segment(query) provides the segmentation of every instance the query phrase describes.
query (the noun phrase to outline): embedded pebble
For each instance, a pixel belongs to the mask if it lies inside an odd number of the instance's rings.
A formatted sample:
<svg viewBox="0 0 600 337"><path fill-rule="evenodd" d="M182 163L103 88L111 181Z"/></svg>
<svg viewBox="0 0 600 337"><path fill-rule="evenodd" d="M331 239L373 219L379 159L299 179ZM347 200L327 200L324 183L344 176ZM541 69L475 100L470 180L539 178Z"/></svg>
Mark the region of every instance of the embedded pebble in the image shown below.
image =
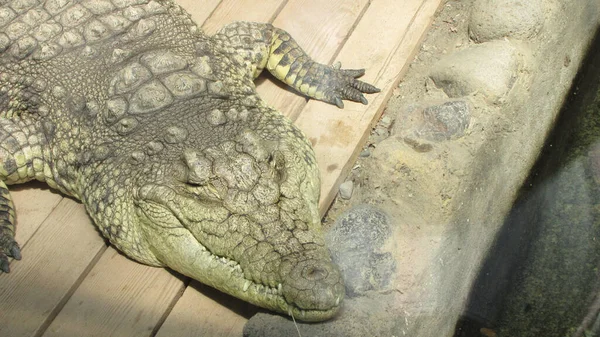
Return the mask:
<svg viewBox="0 0 600 337"><path fill-rule="evenodd" d="M349 200L352 196L354 186L353 181L349 180L341 184L339 188L339 194L342 199Z"/></svg>

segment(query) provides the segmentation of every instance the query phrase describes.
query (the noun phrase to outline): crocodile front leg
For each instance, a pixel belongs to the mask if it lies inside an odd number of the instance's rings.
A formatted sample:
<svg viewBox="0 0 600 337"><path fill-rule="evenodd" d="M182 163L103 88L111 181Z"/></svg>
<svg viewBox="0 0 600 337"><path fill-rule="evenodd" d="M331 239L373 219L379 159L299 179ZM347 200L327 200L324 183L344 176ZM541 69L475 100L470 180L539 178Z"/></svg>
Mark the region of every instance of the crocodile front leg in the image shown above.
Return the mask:
<svg viewBox="0 0 600 337"><path fill-rule="evenodd" d="M242 58L246 64L249 73L255 78L265 68L277 78L305 95L343 108L343 100L349 100L367 104L368 102L362 93L375 93L381 91L372 85L355 79L364 75L364 69L342 69L339 63L333 66L329 66L316 62L310 58L287 32L269 24L249 22L235 22L224 27L214 36L215 40L221 42L224 50L235 50L235 57Z"/></svg>
<svg viewBox="0 0 600 337"><path fill-rule="evenodd" d="M22 183L37 178L44 181L42 160L43 156L40 144L40 137L29 132L36 128L29 123L23 121L16 117L12 119L0 117L0 272L10 272L8 257L20 260L21 256L19 245L15 240L15 217L14 206L7 185ZM0 116L7 116L3 112Z"/></svg>
<svg viewBox="0 0 600 337"><path fill-rule="evenodd" d="M9 262L8 258L11 257L20 261L21 257L20 248L18 244L15 240L15 217L14 208L10 194L4 181L0 181L0 272L4 272L6 273L10 272Z"/></svg>

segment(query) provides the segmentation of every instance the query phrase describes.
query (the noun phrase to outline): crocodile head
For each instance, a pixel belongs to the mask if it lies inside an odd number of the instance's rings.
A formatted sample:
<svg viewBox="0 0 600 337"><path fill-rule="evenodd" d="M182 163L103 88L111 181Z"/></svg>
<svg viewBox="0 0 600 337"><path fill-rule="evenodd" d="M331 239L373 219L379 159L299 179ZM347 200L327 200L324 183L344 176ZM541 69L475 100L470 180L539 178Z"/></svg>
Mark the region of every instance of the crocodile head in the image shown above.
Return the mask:
<svg viewBox="0 0 600 337"><path fill-rule="evenodd" d="M173 269L234 296L262 307L290 315L303 321L321 321L332 317L338 310L344 295L344 286L340 272L332 262L324 243L318 207L320 180L312 148L297 129L290 127L287 138L269 141L268 136L247 130L233 140L200 150L192 148L183 150L179 159L171 163L172 179L140 186L135 196L135 206L139 224L152 253L159 261Z"/></svg>

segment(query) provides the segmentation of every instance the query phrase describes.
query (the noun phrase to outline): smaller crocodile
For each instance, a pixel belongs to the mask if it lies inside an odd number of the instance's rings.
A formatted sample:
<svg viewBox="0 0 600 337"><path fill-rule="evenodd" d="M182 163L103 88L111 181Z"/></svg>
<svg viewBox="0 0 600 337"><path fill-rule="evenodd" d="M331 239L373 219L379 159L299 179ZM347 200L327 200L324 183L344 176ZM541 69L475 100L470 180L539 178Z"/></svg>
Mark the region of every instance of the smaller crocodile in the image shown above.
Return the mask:
<svg viewBox="0 0 600 337"><path fill-rule="evenodd" d="M365 70L346 70L314 62L285 31L264 23L237 22L226 26L213 36L206 36L183 10L171 0L0 0L0 271L9 272L9 257L21 260L21 251L15 239L15 212L7 186L36 179L81 201L101 233L119 250L138 262L172 269L246 301L307 321L327 320L339 310L344 294L343 280L324 243L318 209L320 186L319 173L311 144L293 124L258 97L253 81L263 69L307 96L343 107L346 99L368 104L363 94L379 92L374 86L357 80Z"/></svg>

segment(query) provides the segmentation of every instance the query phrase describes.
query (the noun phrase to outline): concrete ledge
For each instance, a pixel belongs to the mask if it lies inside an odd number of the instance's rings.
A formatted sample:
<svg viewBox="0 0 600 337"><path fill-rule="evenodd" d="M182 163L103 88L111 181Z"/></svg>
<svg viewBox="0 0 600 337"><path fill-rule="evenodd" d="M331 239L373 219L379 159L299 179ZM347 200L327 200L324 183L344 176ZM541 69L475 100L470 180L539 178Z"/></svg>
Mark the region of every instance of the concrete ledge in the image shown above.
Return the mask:
<svg viewBox="0 0 600 337"><path fill-rule="evenodd" d="M464 307L469 291L480 265L515 198L518 190L527 176L537 157L547 135L552 127L581 62L600 23L600 4L595 0L568 1L550 0L542 2L544 9L544 24L537 34L530 33L518 34L518 38L530 38L518 43L525 43L531 51L532 58L521 71L513 88L503 87L507 92L506 96L484 92L471 95L476 110L481 112L470 127L472 135L477 134L480 140L470 139L468 134L462 141L471 142L472 159L462 165L462 175L458 182L459 190L442 220L446 227L438 250L431 261L430 273L424 276L422 291L416 297L432 311L418 309L424 316L418 315L407 328L409 336L451 336L456 322ZM500 104L490 104L490 98L504 97ZM482 8L478 4L490 1L476 1L475 10ZM470 43L469 47L455 55L477 47ZM511 43L509 38L500 43ZM484 131L477 133L476 128ZM478 33L479 39L484 34Z"/></svg>
<svg viewBox="0 0 600 337"><path fill-rule="evenodd" d="M472 0L468 1L448 1L437 19L419 54L399 87L348 180L355 182L351 200L337 200L330 211L327 221L332 222L345 210L365 203L375 205L386 212L391 220L392 233L388 241L389 251L397 260L397 271L394 287L398 293L388 297L395 311L386 315L404 321L388 333L413 337L452 336L458 319L464 309L470 289L482 262L539 153L544 141L554 122L593 37L600 25L600 3L596 0L543 0L528 2L513 0Z"/></svg>

